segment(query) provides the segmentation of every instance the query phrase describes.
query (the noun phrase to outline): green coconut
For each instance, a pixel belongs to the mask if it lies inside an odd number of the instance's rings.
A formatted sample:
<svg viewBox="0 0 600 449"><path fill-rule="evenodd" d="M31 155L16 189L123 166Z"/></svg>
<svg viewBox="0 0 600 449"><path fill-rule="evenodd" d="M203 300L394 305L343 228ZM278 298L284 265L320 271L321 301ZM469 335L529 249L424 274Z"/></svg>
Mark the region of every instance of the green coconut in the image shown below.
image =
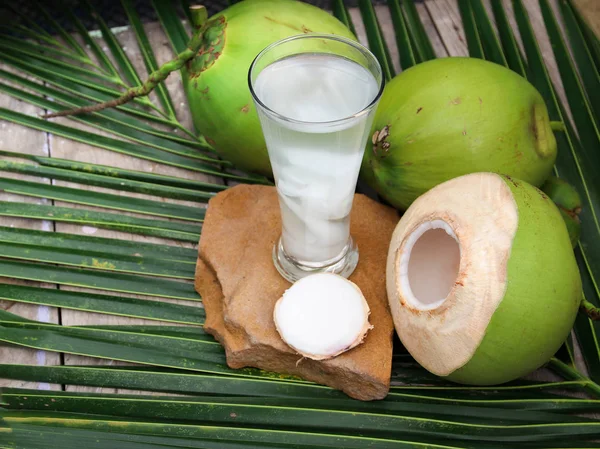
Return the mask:
<svg viewBox="0 0 600 449"><path fill-rule="evenodd" d="M581 280L565 224L557 207L542 191L522 181L492 173L475 173L453 179L436 186L413 202L400 221L392 237L387 260L387 292L396 330L404 346L421 365L432 373L460 383L479 385L491 385L507 382L530 373L548 361L564 342L572 327L582 298Z"/></svg>
<svg viewBox="0 0 600 449"><path fill-rule="evenodd" d="M395 77L386 87L377 111L372 130L372 141L367 144L360 176L387 201L398 208L405 209L420 195L438 184L458 176L475 172L493 172L515 177L539 187L550 174L556 158L556 143L551 127L546 107L540 94L527 80L505 67L476 58L454 57L433 60L414 66Z"/></svg>
<svg viewBox="0 0 600 449"><path fill-rule="evenodd" d="M286 37L311 32L338 35L357 40L347 27L330 14L312 5L292 0L245 0L230 7L210 19L203 34L203 43L197 56L187 63L184 73L184 83L194 123L197 129L222 156L242 169L271 176L271 168L264 139L248 85L248 70L255 56L268 45Z"/></svg>

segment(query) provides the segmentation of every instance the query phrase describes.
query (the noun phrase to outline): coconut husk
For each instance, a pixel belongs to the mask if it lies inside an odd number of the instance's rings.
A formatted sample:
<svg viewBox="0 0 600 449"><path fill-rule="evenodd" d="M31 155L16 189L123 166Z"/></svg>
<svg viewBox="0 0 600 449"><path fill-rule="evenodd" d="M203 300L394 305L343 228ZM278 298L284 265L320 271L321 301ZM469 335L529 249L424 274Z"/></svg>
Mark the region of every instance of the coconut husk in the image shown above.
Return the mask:
<svg viewBox="0 0 600 449"><path fill-rule="evenodd" d="M280 276L273 264L271 251L281 232L280 211L275 187L239 185L218 194L210 201L201 236L195 282L196 289L202 297L206 313L205 330L214 336L225 348L228 365L232 368L254 367L279 373L293 375L341 390L353 398L364 400L384 399L389 390L392 355L393 322L388 308L385 279L387 252L392 233L399 219L397 212L362 195L355 196L351 219L351 233L359 248L360 254L359 264L350 279L359 286L369 305L371 312L369 319L374 328L370 330L362 344L332 359L320 361L302 358L282 340L276 329L273 319L273 309L276 302L291 284Z"/></svg>

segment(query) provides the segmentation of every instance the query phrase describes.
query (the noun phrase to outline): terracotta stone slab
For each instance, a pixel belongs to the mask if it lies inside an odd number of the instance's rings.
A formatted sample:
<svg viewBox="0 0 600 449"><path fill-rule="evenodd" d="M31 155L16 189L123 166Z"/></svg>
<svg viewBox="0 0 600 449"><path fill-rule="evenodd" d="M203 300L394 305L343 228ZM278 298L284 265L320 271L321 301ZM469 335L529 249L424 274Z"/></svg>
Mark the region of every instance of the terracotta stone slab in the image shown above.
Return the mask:
<svg viewBox="0 0 600 449"><path fill-rule="evenodd" d="M210 201L200 242L195 285L203 300L207 315L205 329L225 346L228 365L233 368L252 367L293 375L342 390L352 397L363 400L373 400L385 397L389 389L392 353L393 324L388 308L385 283L385 266L389 241L399 218L395 211L362 195L355 196L351 220L351 232L360 250L359 265L350 279L360 287L371 308L370 322L375 326L368 334L363 344L333 359L322 361L304 359L283 342L276 330L273 320L274 304L291 284L279 275L272 263L272 249L281 232L280 212L275 187L240 185L220 193Z"/></svg>

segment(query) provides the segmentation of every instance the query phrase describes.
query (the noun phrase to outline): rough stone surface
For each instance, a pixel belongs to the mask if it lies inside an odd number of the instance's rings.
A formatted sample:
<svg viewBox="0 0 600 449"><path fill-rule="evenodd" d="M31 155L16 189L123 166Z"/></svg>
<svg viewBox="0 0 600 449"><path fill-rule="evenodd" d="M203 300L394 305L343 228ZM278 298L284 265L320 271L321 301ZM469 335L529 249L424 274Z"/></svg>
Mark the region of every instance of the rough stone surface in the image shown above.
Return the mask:
<svg viewBox="0 0 600 449"><path fill-rule="evenodd" d="M370 322L375 326L367 335L363 344L332 359L321 361L304 359L282 341L274 325L273 309L276 302L291 284L280 276L272 263L272 249L281 232L281 217L275 187L240 185L220 193L210 200L200 242L195 287L202 297L206 312L205 330L213 335L225 347L228 365L232 368L253 367L297 376L344 391L349 396L363 400L373 400L385 397L389 390L392 354L393 323L388 307L385 282L386 257L391 236L399 217L395 211L362 195L355 196L351 220L351 233L359 248L360 258L358 266L350 279L360 287L371 308Z"/></svg>

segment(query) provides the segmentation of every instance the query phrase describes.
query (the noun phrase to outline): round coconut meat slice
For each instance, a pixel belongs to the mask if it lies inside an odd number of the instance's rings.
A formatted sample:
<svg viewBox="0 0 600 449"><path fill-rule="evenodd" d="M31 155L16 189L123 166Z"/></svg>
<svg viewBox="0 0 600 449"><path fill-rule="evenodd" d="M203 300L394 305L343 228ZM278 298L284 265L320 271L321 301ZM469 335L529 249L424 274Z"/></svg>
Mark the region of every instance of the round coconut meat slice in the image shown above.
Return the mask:
<svg viewBox="0 0 600 449"><path fill-rule="evenodd" d="M388 254L386 279L389 302L396 330L403 344L415 359L430 372L457 382L484 385L503 383L527 374L547 362L564 341L571 329L582 297L581 281L566 227L557 208L545 194L527 183L492 173L476 173L456 178L439 185L418 198L405 213L394 232Z"/></svg>
<svg viewBox="0 0 600 449"><path fill-rule="evenodd" d="M274 319L276 327L281 337L287 344L304 357L316 360L325 360L336 356L359 345L363 340L368 330L372 328L368 320L370 310L367 302L357 285L339 275L328 273L318 273L303 278L294 283L277 302L274 309Z"/></svg>

